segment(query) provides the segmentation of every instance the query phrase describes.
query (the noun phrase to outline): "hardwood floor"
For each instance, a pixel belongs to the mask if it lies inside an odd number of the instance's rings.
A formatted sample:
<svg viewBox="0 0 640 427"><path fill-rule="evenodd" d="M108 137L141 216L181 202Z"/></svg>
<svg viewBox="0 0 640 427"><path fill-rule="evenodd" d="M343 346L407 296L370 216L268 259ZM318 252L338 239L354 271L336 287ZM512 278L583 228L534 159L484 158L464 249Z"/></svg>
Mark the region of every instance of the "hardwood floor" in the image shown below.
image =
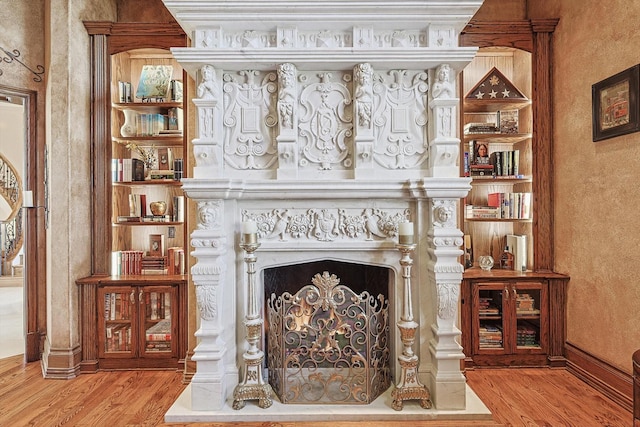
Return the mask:
<svg viewBox="0 0 640 427"><path fill-rule="evenodd" d="M42 378L40 363L23 364L21 355L0 360L0 426L110 426L179 426L195 424L164 424L163 415L186 386L181 383L181 374L173 371L137 371L103 372L82 375L72 380L46 380ZM594 426L627 427L632 425L632 414L610 400L565 370L540 368L536 369L480 369L467 372L468 384L493 412L494 422L411 422L412 427L429 426L564 426L589 427ZM292 427L294 423L273 423L266 421L262 423L244 423L224 424L225 427L239 425L244 427L263 426ZM360 424L352 422L333 423L304 423L310 427L354 427ZM366 423L368 427L383 425L389 427L407 426L407 422ZM198 425L223 426L218 424L197 424Z"/></svg>

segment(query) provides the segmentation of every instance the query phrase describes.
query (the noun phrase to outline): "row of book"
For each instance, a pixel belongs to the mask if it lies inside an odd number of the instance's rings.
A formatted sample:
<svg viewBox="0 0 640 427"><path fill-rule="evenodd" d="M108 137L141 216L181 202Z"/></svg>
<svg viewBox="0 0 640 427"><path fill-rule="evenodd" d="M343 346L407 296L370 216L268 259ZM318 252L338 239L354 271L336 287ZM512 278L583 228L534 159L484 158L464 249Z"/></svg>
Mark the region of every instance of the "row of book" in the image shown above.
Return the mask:
<svg viewBox="0 0 640 427"><path fill-rule="evenodd" d="M113 158L111 166L112 182L122 182L145 181L145 168L144 163L142 160L135 158Z"/></svg>
<svg viewBox="0 0 640 427"><path fill-rule="evenodd" d="M166 115L158 113L139 113L141 112L132 113L133 120L135 121L136 136L140 137L149 136L172 135L180 135L183 131L183 110L178 107L168 108Z"/></svg>
<svg viewBox="0 0 640 427"><path fill-rule="evenodd" d="M128 352L131 351L131 328L129 324L125 325L115 325L106 327L105 352L111 352L124 351Z"/></svg>
<svg viewBox="0 0 640 427"><path fill-rule="evenodd" d="M171 292L144 292L145 302L145 319L154 320L171 319Z"/></svg>
<svg viewBox="0 0 640 427"><path fill-rule="evenodd" d="M496 193L488 193L488 206L500 209L499 210L499 218L508 219L530 219L531 213L531 209L532 193L526 192L500 192Z"/></svg>
<svg viewBox="0 0 640 427"><path fill-rule="evenodd" d="M105 293L104 302L104 316L106 320L129 320L131 317L131 306L130 295L127 293L109 292L111 293Z"/></svg>
<svg viewBox="0 0 640 427"><path fill-rule="evenodd" d="M169 79L166 86L166 76L162 81L160 85L153 85L151 91L144 87L144 81L141 77L141 84L136 92L136 97L146 102L154 101L159 102L165 101L178 102L182 102L183 98L183 82L175 79ZM133 102L133 86L131 82L127 81L118 81L118 101L121 103L129 103Z"/></svg>
<svg viewBox="0 0 640 427"><path fill-rule="evenodd" d="M150 275L154 274L177 275L182 275L186 274L186 261L185 252L182 247L171 247L166 250L166 255L163 254L164 250L160 243L158 249L150 248L148 256L144 251L134 250L124 250L112 252L112 274L116 276L133 275ZM155 238L152 236L164 236L162 235L152 235L150 239Z"/></svg>

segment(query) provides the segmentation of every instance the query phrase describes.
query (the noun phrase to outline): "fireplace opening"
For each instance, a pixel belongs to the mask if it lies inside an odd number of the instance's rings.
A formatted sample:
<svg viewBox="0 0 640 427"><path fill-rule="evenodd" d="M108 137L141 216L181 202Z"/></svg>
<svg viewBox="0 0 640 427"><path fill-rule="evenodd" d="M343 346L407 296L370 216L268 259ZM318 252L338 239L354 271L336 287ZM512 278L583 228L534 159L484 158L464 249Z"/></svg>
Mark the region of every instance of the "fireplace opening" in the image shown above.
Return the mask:
<svg viewBox="0 0 640 427"><path fill-rule="evenodd" d="M263 273L267 320L265 325L267 370L270 384L282 403L319 404L369 404L390 387L391 382L390 365L389 290L394 278L391 268L326 260L265 269Z"/></svg>

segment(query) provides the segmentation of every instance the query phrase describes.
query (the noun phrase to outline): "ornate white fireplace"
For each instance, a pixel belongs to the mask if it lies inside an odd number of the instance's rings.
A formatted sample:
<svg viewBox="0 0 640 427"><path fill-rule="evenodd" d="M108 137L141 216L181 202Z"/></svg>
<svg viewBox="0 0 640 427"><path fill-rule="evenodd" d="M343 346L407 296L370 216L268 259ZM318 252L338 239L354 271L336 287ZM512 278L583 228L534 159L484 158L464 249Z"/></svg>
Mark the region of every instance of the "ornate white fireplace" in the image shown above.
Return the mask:
<svg viewBox="0 0 640 427"><path fill-rule="evenodd" d="M328 260L386 267L392 272L389 286L392 384L401 373L398 358L403 348L396 324L402 310L402 270L397 247L398 223L408 220L414 222L416 245L411 273L412 308L419 326L413 350L419 358L419 378L430 391L435 410L465 410L467 387L459 365L463 356L456 325L462 267L458 262L463 235L457 227L458 202L470 189L469 179L459 178L458 100L455 85L456 74L474 57L475 49L458 47L458 34L483 1L479 0L411 0L395 1L329 0L313 2L297 0L216 1L208 0L163 0L166 5L192 39L192 47L172 49L175 57L197 82L196 110L199 136L193 140L194 176L183 181L186 195L198 203L198 223L191 240L197 262L191 269L200 319L194 358L198 368L188 389L191 411L227 412L234 389L241 380L246 343L244 321L247 297L245 254L239 245L241 223L249 218L257 223L260 247L255 253L258 286L265 268ZM293 406L279 404L262 410L254 419L271 418ZM255 410L251 404L235 413L235 420L243 420L242 412ZM362 407L353 409L362 416Z"/></svg>

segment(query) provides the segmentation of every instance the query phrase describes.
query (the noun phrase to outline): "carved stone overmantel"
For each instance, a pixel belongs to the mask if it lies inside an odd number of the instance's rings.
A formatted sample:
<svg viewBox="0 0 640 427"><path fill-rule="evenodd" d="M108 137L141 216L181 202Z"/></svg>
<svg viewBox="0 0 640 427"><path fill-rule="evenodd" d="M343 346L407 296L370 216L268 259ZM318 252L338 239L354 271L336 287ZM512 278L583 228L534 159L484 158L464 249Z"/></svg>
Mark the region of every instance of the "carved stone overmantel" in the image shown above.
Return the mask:
<svg viewBox="0 0 640 427"><path fill-rule="evenodd" d="M181 66L197 80L196 113L199 134L192 142L195 161L192 178L182 180L186 195L198 203L199 222L191 237L197 263L191 270L201 316L200 343L193 354L199 365L191 385L192 410L225 411L233 387L239 383L243 349L244 273L239 237L241 221L256 221L261 247L255 252L257 281L264 268L326 259L383 266L390 269L393 313L400 313L400 287L403 281L396 245L399 222L414 221L417 241L411 284L420 326L416 333L420 380L429 387L436 409L464 409L466 384L459 362L463 357L456 325L462 267L458 261L463 234L456 226L457 203L470 189L469 179L459 177L459 156L457 74L471 61L477 49L458 46L458 34L481 5L481 0L419 0L388 1L326 0L319 3L299 0L215 1L162 0L191 38L192 47L171 49ZM402 342L396 335L390 349L394 362L402 351ZM207 207L215 207L215 221L208 216ZM397 375L400 369L396 361L391 370Z"/></svg>

